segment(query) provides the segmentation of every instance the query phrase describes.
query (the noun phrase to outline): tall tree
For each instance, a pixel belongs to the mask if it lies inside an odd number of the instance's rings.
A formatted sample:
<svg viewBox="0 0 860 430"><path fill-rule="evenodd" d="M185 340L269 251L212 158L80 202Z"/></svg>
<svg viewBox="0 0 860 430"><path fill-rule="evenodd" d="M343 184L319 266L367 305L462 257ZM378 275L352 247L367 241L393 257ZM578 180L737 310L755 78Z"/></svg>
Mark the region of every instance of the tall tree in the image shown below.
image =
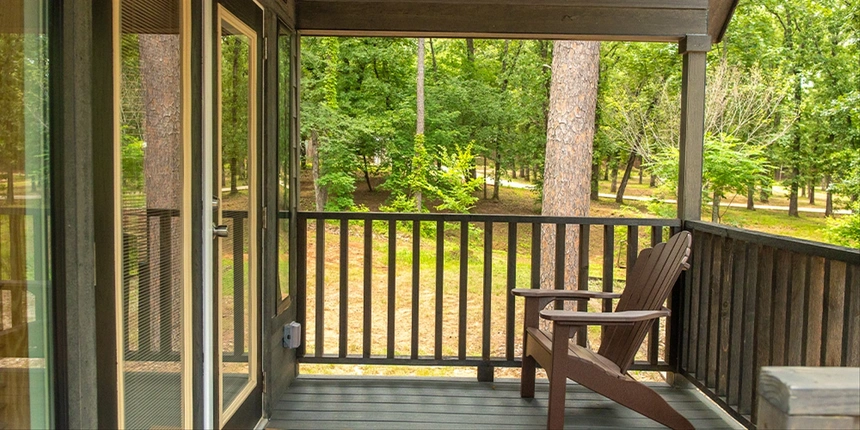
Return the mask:
<svg viewBox="0 0 860 430"><path fill-rule="evenodd" d="M599 42L555 41L553 52L552 73L547 130L547 141L543 193L542 214L552 216L587 216L590 202L590 178L592 166L592 150L594 134L600 47ZM541 244L542 259L541 276L541 288L553 288L556 269L555 250L556 231L552 226L545 226L542 231ZM564 252L564 288L576 289L578 264L577 254L579 237L577 228L567 228Z"/></svg>
<svg viewBox="0 0 860 430"><path fill-rule="evenodd" d="M418 38L417 47L416 100L416 134L415 145L423 148L415 148L415 152L423 151L424 139L424 130L425 126L424 122L425 112L424 94L425 68L425 42L424 38ZM419 187L415 190L416 206L416 210L421 213L423 204L422 200L423 196L421 188Z"/></svg>

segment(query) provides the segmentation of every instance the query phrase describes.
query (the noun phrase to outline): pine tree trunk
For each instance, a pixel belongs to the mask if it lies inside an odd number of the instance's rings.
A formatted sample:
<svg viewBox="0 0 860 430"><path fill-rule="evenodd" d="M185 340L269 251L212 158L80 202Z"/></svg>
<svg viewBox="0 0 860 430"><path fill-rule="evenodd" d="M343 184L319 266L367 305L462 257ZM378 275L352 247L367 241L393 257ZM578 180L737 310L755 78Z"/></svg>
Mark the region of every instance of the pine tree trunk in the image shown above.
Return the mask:
<svg viewBox="0 0 860 430"><path fill-rule="evenodd" d="M815 205L815 181L811 180L809 184L809 186L807 194L809 198L809 204L811 205Z"/></svg>
<svg viewBox="0 0 860 430"><path fill-rule="evenodd" d="M593 146L600 42L555 41L554 48L547 134L546 163L544 174L544 192L542 214L552 216L587 216L589 211ZM541 288L553 288L556 268L555 254L556 226L543 226L541 240ZM577 289L578 251L578 230L574 225L566 228L564 276L564 289Z"/></svg>
<svg viewBox="0 0 860 430"><path fill-rule="evenodd" d="M492 201L499 202L499 193L501 178L501 168L499 159L501 155L497 152L494 158L494 181L492 197Z"/></svg>
<svg viewBox="0 0 860 430"><path fill-rule="evenodd" d="M831 188L830 190L831 175L825 175L826 192L825 215L827 217L831 217L833 214L833 198Z"/></svg>

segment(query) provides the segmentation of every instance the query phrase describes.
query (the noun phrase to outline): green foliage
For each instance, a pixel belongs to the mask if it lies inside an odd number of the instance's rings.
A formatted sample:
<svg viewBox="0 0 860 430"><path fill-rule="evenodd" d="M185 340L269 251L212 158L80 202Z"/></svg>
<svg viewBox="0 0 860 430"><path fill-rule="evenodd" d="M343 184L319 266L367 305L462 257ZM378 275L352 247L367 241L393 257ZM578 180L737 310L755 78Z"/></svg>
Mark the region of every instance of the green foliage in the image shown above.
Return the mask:
<svg viewBox="0 0 860 430"><path fill-rule="evenodd" d="M730 135L723 135L714 136L710 135L705 135L703 185L714 198L724 198L729 191L740 194L744 193L750 184L756 184L768 180L766 173L769 167L763 155L763 147L745 143Z"/></svg>
<svg viewBox="0 0 860 430"><path fill-rule="evenodd" d="M828 238L831 242L856 249L860 249L860 203L855 203L852 208L852 213L849 215L828 219L828 227L827 234Z"/></svg>
<svg viewBox="0 0 860 430"><path fill-rule="evenodd" d="M133 135L126 132L126 127L123 128L121 148L122 188L124 192L139 192L143 190L144 184L144 145L141 139Z"/></svg>

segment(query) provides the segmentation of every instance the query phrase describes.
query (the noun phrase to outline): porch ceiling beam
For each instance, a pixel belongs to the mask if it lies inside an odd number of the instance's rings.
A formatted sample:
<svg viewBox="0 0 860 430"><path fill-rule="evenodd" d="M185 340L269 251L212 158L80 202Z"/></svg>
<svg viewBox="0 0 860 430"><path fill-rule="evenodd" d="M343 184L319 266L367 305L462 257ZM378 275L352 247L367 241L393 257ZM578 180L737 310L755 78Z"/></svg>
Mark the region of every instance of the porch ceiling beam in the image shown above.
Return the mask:
<svg viewBox="0 0 860 430"><path fill-rule="evenodd" d="M528 38L657 41L680 41L686 34L708 34L708 4L706 0L681 1L677 0L609 0L602 2L591 0L537 0L533 1L511 0L476 0L466 1L444 0L402 0L396 1L364 0L299 0L297 4L297 30L304 35L396 36L407 37L424 36L494 38Z"/></svg>

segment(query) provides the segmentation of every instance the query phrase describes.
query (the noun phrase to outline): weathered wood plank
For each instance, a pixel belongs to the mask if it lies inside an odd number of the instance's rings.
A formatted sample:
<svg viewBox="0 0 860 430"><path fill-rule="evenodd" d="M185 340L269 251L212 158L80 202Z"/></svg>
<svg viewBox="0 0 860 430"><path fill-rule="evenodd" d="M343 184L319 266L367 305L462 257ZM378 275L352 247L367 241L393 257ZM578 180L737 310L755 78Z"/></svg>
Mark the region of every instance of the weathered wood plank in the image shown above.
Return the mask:
<svg viewBox="0 0 860 430"><path fill-rule="evenodd" d="M808 257L792 253L790 270L791 274L787 304L787 321L786 334L787 338L786 343L786 364L790 366L797 366L802 365L803 357L803 342L805 314L807 310L805 299L806 284L808 275L807 270ZM789 270L788 266L783 270Z"/></svg>
<svg viewBox="0 0 860 430"><path fill-rule="evenodd" d="M845 304L845 285L847 266L844 262L828 261L825 270L825 295L826 305L824 311L824 317L823 340L824 344L822 361L825 366L842 366L843 331Z"/></svg>
<svg viewBox="0 0 860 430"><path fill-rule="evenodd" d="M684 341L683 346L683 353L686 358L682 364L688 373L699 376L698 369L697 353L699 340L698 336L700 324L700 297L703 260L703 244L702 235L694 232L693 244L693 251L691 257L691 262L692 270L688 271L691 277L690 287L690 291L685 298L687 302L686 306L688 310L682 333ZM654 236L652 229L652 244Z"/></svg>
<svg viewBox="0 0 860 430"><path fill-rule="evenodd" d="M822 323L823 319L824 294L824 285L825 259L817 257L811 257L809 266L807 279L808 285L805 298L806 306L806 317L803 326L806 330L803 343L805 351L803 365L806 366L817 366L821 365L822 349L823 327Z"/></svg>
<svg viewBox="0 0 860 430"><path fill-rule="evenodd" d="M845 298L846 302L846 320L845 324L846 328L845 341L843 348L844 357L843 362L846 366L860 367L860 265L853 265L848 267L846 278L846 294Z"/></svg>
<svg viewBox="0 0 860 430"><path fill-rule="evenodd" d="M541 247L541 223L532 223L531 242L531 274L530 285L532 289L539 289L540 285Z"/></svg>
<svg viewBox="0 0 860 430"><path fill-rule="evenodd" d="M724 238L720 237L714 237L712 244L713 248L712 255L712 265L710 273L710 291L708 321L709 330L707 344L708 344L706 386L714 388L718 390L719 365L718 365L720 345L719 342L720 331L721 299L721 284L723 272L724 257L723 252Z"/></svg>
<svg viewBox="0 0 860 430"><path fill-rule="evenodd" d="M772 292L775 252L771 247L764 246L760 249L759 256L758 273L756 289L757 296L756 307L755 334L755 345L753 375L758 375L762 367L770 364L770 351L772 343L771 334ZM754 376L753 381L752 403L754 402L751 412L751 421L755 422L758 382L758 378Z"/></svg>
<svg viewBox="0 0 860 430"><path fill-rule="evenodd" d="M701 279L699 314L698 325L697 362L696 378L703 383L706 381L709 368L708 365L708 348L710 325L709 327L710 316L711 277L713 258L713 235L702 233L703 251L701 255Z"/></svg>
<svg viewBox="0 0 860 430"><path fill-rule="evenodd" d="M743 346L744 337L742 332L744 315L745 272L747 259L747 248L745 243L738 241L733 241L732 252L732 268L730 288L731 301L729 319L729 338L727 366L726 370L727 376L727 404L734 405L739 405L742 365L741 351Z"/></svg>
<svg viewBox="0 0 860 430"><path fill-rule="evenodd" d="M755 345L756 324L758 317L756 313L757 299L757 286L759 262L759 246L754 244L746 244L746 267L744 283L743 316L742 331L743 341L741 345L741 364L739 401L738 412L744 415L750 415L752 408L753 390L754 380L756 376L755 359L756 343Z"/></svg>
<svg viewBox="0 0 860 430"><path fill-rule="evenodd" d="M515 302L514 297L511 291L516 288L517 236L518 224L514 222L508 223L507 258L507 265L506 272L507 276L506 289L506 306L505 325L506 329L505 346L505 357L509 360L513 360L515 343L514 339L515 325Z"/></svg>
<svg viewBox="0 0 860 430"><path fill-rule="evenodd" d="M770 365L777 366L785 365L787 353L787 339L789 319L788 309L790 289L790 281L791 253L784 250L777 250L776 255L775 280L773 290L772 332L771 336L772 344Z"/></svg>

